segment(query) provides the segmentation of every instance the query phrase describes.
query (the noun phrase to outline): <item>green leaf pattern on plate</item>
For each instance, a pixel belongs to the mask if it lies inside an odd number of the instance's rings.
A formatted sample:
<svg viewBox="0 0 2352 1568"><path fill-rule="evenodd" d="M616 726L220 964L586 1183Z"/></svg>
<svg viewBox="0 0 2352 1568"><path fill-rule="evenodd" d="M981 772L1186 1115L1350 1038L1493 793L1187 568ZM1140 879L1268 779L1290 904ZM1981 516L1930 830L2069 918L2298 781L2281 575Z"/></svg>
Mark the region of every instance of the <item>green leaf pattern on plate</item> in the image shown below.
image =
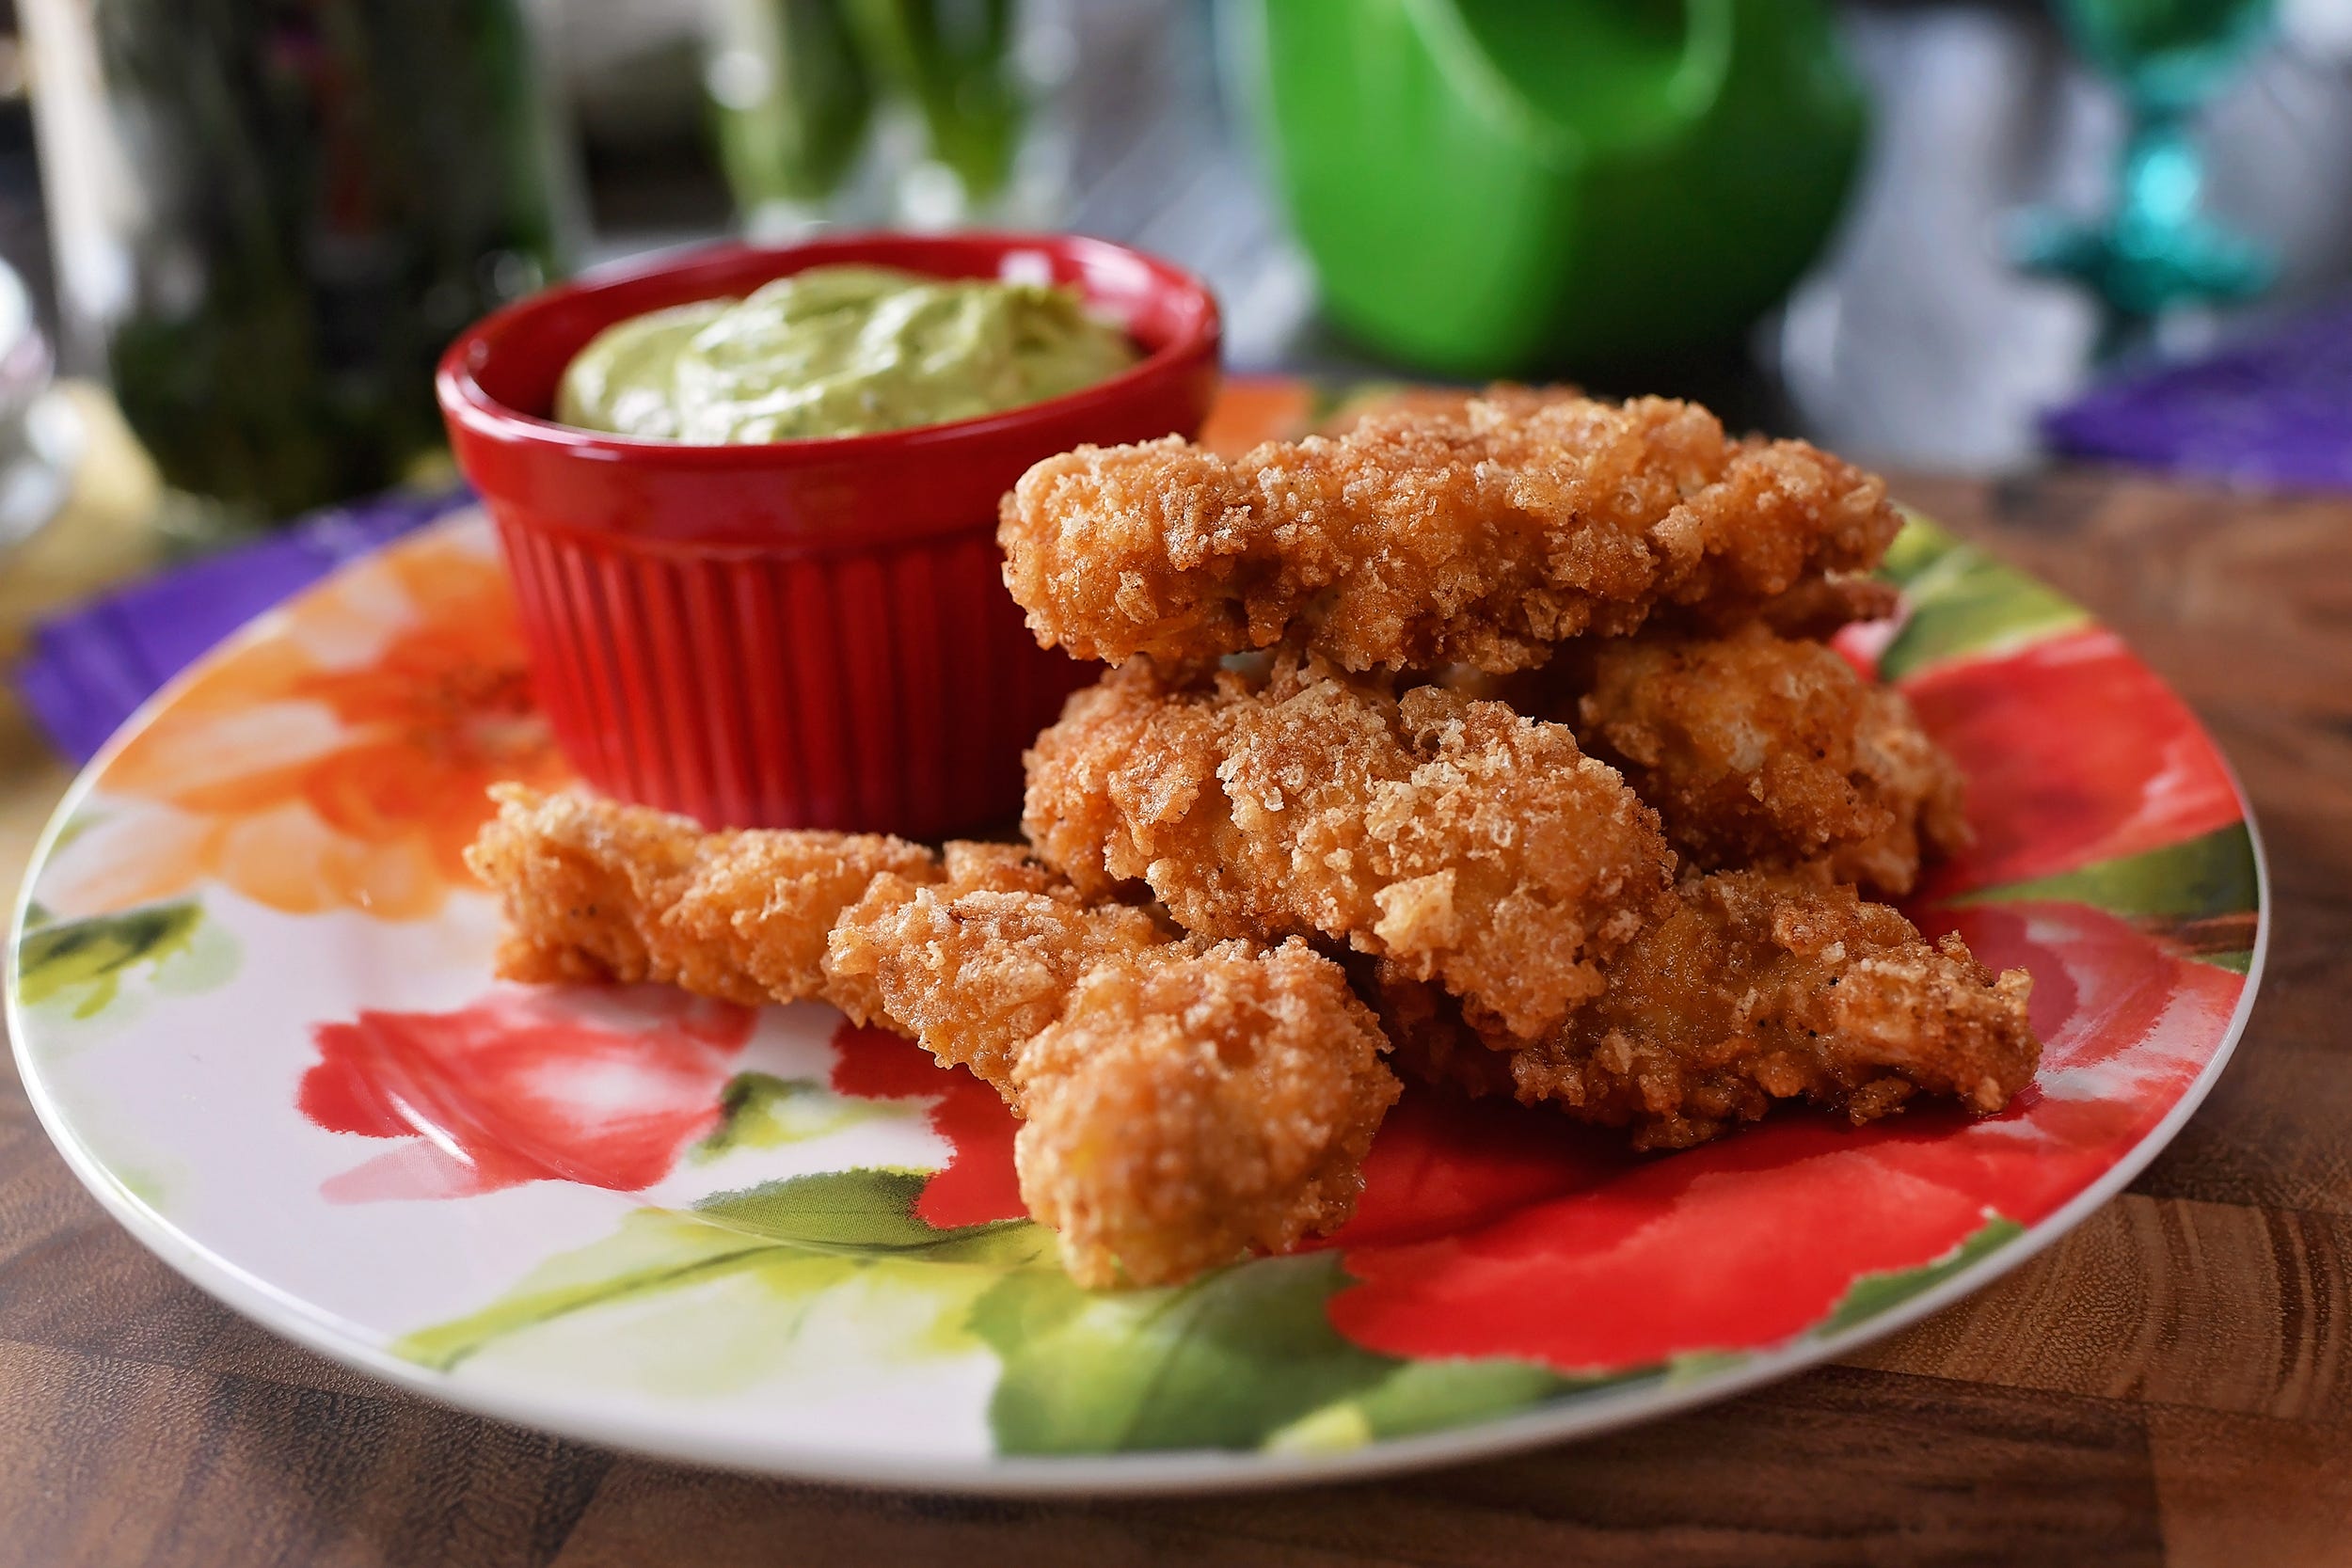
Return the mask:
<svg viewBox="0 0 2352 1568"><path fill-rule="evenodd" d="M755 1071L738 1074L722 1092L720 1126L695 1147L691 1157L703 1163L740 1149L776 1148L825 1137L869 1120L918 1114L904 1103L841 1096L820 1080L810 1078L785 1079L770 1073Z"/></svg>
<svg viewBox="0 0 2352 1568"><path fill-rule="evenodd" d="M1604 1379L1570 1379L1534 1363L1503 1358L1398 1361L1375 1383L1359 1393L1323 1406L1266 1435L1262 1447L1276 1451L1334 1451L1384 1440L1472 1424L1530 1410L1564 1394L1640 1381L1654 1374L1645 1370Z"/></svg>
<svg viewBox="0 0 2352 1568"><path fill-rule="evenodd" d="M1857 1325L1889 1310L1942 1282L2025 1234L2024 1227L2003 1216L1989 1215L1984 1226L1943 1258L1914 1268L1865 1275L1855 1280L1831 1313L1812 1331L1816 1337L1826 1337Z"/></svg>
<svg viewBox="0 0 2352 1568"><path fill-rule="evenodd" d="M2064 596L1969 545L1963 544L1915 514L1906 513L1906 524L1879 571L1881 576L1903 588L1908 608L1901 628L1878 660L1880 672L1890 682L1944 658L2004 651L2090 624L2088 613Z"/></svg>
<svg viewBox="0 0 2352 1568"><path fill-rule="evenodd" d="M1174 1289L1099 1292L1081 1290L1061 1271L1053 1234L1025 1220L936 1229L913 1212L924 1173L868 1168L793 1178L709 1197L688 1210L644 1209L627 1215L613 1236L543 1262L490 1307L406 1336L394 1352L439 1370L596 1312L675 1307L661 1334L636 1337L664 1348L660 1382L673 1390L719 1393L742 1382L748 1354L775 1364L803 1323L850 1311L892 1328L866 1341L880 1357L901 1360L986 1347L1003 1365L988 1418L1001 1452L1058 1453L1152 1449L1345 1446L1524 1409L1579 1385L1542 1369L1512 1361L1409 1362L1356 1348L1330 1326L1327 1300L1349 1282L1333 1252L1254 1260Z"/></svg>
<svg viewBox="0 0 2352 1568"><path fill-rule="evenodd" d="M1565 1396L1647 1380L1703 1378L1749 1360L1747 1355L1692 1355L1613 1376L1580 1379L1512 1359L1409 1361L1367 1351L1340 1337L1327 1317L1329 1297L1351 1283L1334 1251L1253 1260L1169 1290L1087 1291L1059 1270L1052 1235L1028 1221L934 1229L913 1212L922 1173L866 1169L797 1178L716 1196L687 1211L647 1209L628 1215L614 1236L546 1262L490 1308L406 1337L397 1353L444 1370L488 1348L578 1315L680 1297L681 1314L650 1339L670 1349L665 1387L719 1394L742 1380L748 1344L774 1357L826 1304L892 1323L891 1335L868 1341L882 1357L903 1360L986 1346L1002 1365L987 1416L999 1452L1069 1454L1197 1448L1327 1451L1517 1414ZM1813 1333L1833 1334L1895 1307L2025 1233L2014 1222L1994 1216L1942 1259L1858 1280ZM755 1287L715 1315L682 1299L727 1280Z"/></svg>
<svg viewBox="0 0 2352 1568"><path fill-rule="evenodd" d="M1000 1448L1009 1452L1060 1453L1189 1447L1250 1448L1316 1409L1366 1391L1397 1364L1343 1340L1329 1323L1325 1302L1345 1277L1329 1253L1266 1259L1219 1271L1181 1287L1126 1291L1087 1291L1058 1271L1009 1277L979 1301L972 1326L1005 1363L989 1412Z"/></svg>
<svg viewBox="0 0 2352 1568"><path fill-rule="evenodd" d="M2091 906L2124 918L2194 958L2244 974L2249 966L2259 908L2258 878L2250 833L2243 822L2181 843L2055 875L1979 891L1952 900L1958 904L2062 900Z"/></svg>
<svg viewBox="0 0 2352 1568"><path fill-rule="evenodd" d="M155 990L183 993L205 990L230 979L238 962L238 947L228 934L205 923L199 902L186 900L70 921L48 919L38 905L28 906L26 927L18 943L18 997L27 1007L57 1007L77 1022L94 1018L117 1005L125 977L143 965Z"/></svg>
<svg viewBox="0 0 2352 1568"><path fill-rule="evenodd" d="M893 1336L894 1354L950 1353L975 1345L961 1323L974 1301L1013 1269L1059 1270L1054 1236L1025 1220L936 1230L912 1212L926 1173L884 1168L864 1168L793 1178L716 1195L684 1210L645 1208L628 1214L613 1236L546 1260L500 1300L476 1313L408 1335L393 1345L394 1354L445 1370L497 1344L597 1309L635 1307L736 1277L754 1283L754 1312L742 1334L708 1333L700 1336L706 1368L690 1368L689 1382L704 1371L719 1386L743 1370L735 1347L747 1336L784 1341L829 1298L895 1297L920 1309L920 1332Z"/></svg>
<svg viewBox="0 0 2352 1568"><path fill-rule="evenodd" d="M1580 1384L1539 1367L1509 1359L1408 1361L1362 1350L1333 1330L1327 1311L1329 1295L1350 1283L1335 1253L1256 1259L1172 1289L1111 1292L1084 1291L1058 1273L1010 1277L978 1303L972 1324L1004 1362L989 1416L1001 1452L1075 1453L1187 1448L1334 1449L1524 1410Z"/></svg>

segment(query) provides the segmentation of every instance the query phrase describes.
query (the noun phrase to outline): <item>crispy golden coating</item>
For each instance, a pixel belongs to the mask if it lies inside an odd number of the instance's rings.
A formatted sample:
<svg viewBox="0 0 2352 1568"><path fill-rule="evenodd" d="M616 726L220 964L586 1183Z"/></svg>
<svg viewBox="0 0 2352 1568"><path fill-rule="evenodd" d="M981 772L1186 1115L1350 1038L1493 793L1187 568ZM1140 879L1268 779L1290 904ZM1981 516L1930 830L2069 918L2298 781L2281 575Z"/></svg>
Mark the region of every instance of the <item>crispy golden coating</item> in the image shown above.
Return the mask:
<svg viewBox="0 0 2352 1568"><path fill-rule="evenodd" d="M1204 936L1270 941L1316 933L1385 957L1414 978L1434 979L1525 1035L1543 1033L1600 987L1598 962L1630 937L1671 880L1673 862L1655 821L1611 769L1581 755L1566 726L1524 721L1505 706L1427 686L1395 696L1385 683L1285 655L1259 677L1228 671L1204 683L1171 683L1139 660L1076 695L1030 753L1025 827L1040 856L1089 895L1108 895L1130 878L1146 883L1183 927Z"/></svg>
<svg viewBox="0 0 2352 1568"><path fill-rule="evenodd" d="M1336 965L1294 941L1266 953L1232 942L1195 951L1161 947L1120 962L1092 966L1080 978L1060 1019L1030 1041L1014 1064L1014 1081L1026 1119L1015 1147L1023 1194L1035 1214L1060 1233L1066 1265L1083 1284L1109 1284L1118 1266L1137 1284L1178 1281L1253 1249L1283 1250L1307 1234L1333 1230L1350 1215L1362 1186L1361 1162L1400 1085L1382 1059L1386 1039Z"/></svg>
<svg viewBox="0 0 2352 1568"><path fill-rule="evenodd" d="M1874 577L1848 573L1809 578L1758 607L1756 619L1780 637L1822 641L1849 624L1890 618L1899 608L1900 591L1893 584Z"/></svg>
<svg viewBox="0 0 2352 1568"><path fill-rule="evenodd" d="M1361 1160L1399 1085L1381 1059L1386 1040L1336 966L1295 942L1266 953L1239 942L1210 946L1178 940L1142 909L1083 901L1069 885L1008 849L982 878L968 847L950 845L946 880L928 885L884 875L832 931L828 976L867 990L877 1005L867 1016L911 1033L944 1062L964 1064L997 1088L1026 1121L1015 1143L1023 1195L1034 1215L1060 1232L1066 1267L1084 1284L1168 1283L1231 1260L1250 1248L1279 1249L1345 1221L1361 1188Z"/></svg>
<svg viewBox="0 0 2352 1568"><path fill-rule="evenodd" d="M1638 795L1657 810L1674 847L1699 869L1810 867L1824 877L1899 896L1914 887L1923 853L1948 854L1967 843L1963 777L1897 691L1864 681L1842 657L1820 643L1784 640L1755 624L1718 640L1649 635L1580 645L1533 681L1550 692L1529 705L1532 711L1570 721L1589 752L1616 766Z"/></svg>
<svg viewBox="0 0 2352 1568"><path fill-rule="evenodd" d="M967 1065L1027 1118L1017 1144L1025 1203L1062 1233L1066 1263L1082 1284L1166 1283L1344 1221L1361 1187L1361 1157L1397 1089L1379 1028L1334 964L1295 943L1272 951L1188 942L1140 909L1089 902L1010 847L951 843L942 859L918 847L866 835L772 832L703 832L688 820L636 807L507 786L469 859L505 900L511 933L501 969L514 979L661 980L743 1003L823 997L856 1017L908 1034L946 1062Z"/></svg>
<svg viewBox="0 0 2352 1568"><path fill-rule="evenodd" d="M739 1003L808 999L825 993L826 935L843 911L857 903L878 875L930 881L942 875L935 856L925 847L884 836L812 832L707 832L689 819L589 798L501 784L490 790L500 808L468 852L468 864L505 900L509 930L498 961L501 975L524 981L660 981Z"/></svg>
<svg viewBox="0 0 2352 1568"><path fill-rule="evenodd" d="M1091 903L1013 847L950 844L945 879L928 882L891 874L879 878L832 928L825 965L829 996L854 1019L907 1032L945 1063L965 1066L1006 1094L1018 1110L1013 1065L1033 1038L1059 1018L1079 977L1094 967L1177 942L1177 934L1141 909L1112 903Z"/></svg>
<svg viewBox="0 0 2352 1568"><path fill-rule="evenodd" d="M1631 1129L1638 1148L1689 1148L1762 1116L1775 1101L1799 1098L1842 1111L1857 1124L1890 1113L1920 1094L1952 1098L1980 1116L1999 1111L2032 1078L2042 1049L2026 1016L2031 979L2021 970L1992 975L1953 934L1931 947L1899 913L1843 888L1751 871L1697 878L1678 890L1666 913L1609 961L1607 990L1558 1029L1533 1040L1473 1022L1437 990L1380 964L1374 984L1406 1071L1477 1093L1510 1093L1525 1103L1554 1103L1581 1121Z"/></svg>
<svg viewBox="0 0 2352 1568"><path fill-rule="evenodd" d="M1004 502L999 527L1007 583L1041 642L1115 662L1139 653L1179 664L1271 645L1287 636L1349 671L1463 663L1498 673L1541 665L1556 642L1583 633L1629 634L1661 607L1709 625L1732 625L1812 577L1874 567L1899 526L1881 481L1801 442L1732 441L1704 408L1653 398L1617 404L1518 393L1366 418L1343 436L1266 444L1232 462L1177 440L1113 449L1084 448L1036 464Z"/></svg>

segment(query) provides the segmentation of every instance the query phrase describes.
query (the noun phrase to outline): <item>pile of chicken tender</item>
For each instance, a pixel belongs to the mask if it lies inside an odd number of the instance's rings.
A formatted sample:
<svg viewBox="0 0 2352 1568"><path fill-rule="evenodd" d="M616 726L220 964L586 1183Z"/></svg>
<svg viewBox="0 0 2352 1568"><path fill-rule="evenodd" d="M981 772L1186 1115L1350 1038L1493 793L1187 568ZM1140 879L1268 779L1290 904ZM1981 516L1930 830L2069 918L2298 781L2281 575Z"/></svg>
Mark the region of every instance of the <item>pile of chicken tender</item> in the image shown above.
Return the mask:
<svg viewBox="0 0 2352 1568"><path fill-rule="evenodd" d="M2039 1060L2025 972L1989 973L1956 935L1930 943L1895 907L1929 859L1964 847L1963 778L1897 692L1867 680L1825 641L1843 625L1891 613L1893 594L1871 577L1900 526L1882 481L1803 442L1732 438L1698 405L1504 388L1363 417L1347 429L1224 457L1181 440L1072 451L1035 466L1001 505L1005 578L1041 642L1109 666L1028 753L1024 846L797 831L724 831L596 798L502 786L471 863L502 896L510 924L501 972L522 981L660 981L741 1003L818 999L985 1079L1022 1119L1015 1148L1023 1198L1085 1285L1162 1285L1338 1228L1354 1209L1368 1148L1406 1079L1440 1093L1509 1098L1661 1151L1692 1147L1800 1101L1862 1123L1928 1100L1995 1114L2030 1081Z"/></svg>

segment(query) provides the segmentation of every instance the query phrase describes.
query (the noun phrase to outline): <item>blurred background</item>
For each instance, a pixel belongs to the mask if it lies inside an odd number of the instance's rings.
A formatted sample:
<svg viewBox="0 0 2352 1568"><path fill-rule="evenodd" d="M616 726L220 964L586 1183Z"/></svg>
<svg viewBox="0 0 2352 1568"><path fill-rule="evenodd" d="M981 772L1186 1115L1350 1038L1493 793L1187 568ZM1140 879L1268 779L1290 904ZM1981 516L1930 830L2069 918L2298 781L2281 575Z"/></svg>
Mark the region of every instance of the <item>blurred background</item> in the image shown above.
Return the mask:
<svg viewBox="0 0 2352 1568"><path fill-rule="evenodd" d="M181 591L215 607L257 603L431 510L425 501L330 507L389 491L431 499L452 483L428 383L438 348L470 318L556 277L729 233L781 240L836 226L1070 228L1143 245L1200 272L1225 302L1231 368L1344 379L1539 378L1703 397L1736 424L1801 435L1893 469L1999 473L2070 456L2258 483L2352 485L2352 0L0 0L0 657L45 626L43 657L80 646L83 682L112 657L129 698L219 632L155 610L134 639L56 615L107 584L300 526L298 539Z"/></svg>

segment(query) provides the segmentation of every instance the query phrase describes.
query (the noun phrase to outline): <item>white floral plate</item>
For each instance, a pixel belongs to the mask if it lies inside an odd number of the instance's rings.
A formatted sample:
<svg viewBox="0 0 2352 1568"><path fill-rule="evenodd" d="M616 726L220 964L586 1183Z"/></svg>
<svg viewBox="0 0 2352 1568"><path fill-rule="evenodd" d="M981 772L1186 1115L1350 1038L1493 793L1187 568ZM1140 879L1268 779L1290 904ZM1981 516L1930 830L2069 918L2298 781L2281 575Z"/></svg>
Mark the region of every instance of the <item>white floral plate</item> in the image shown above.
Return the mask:
<svg viewBox="0 0 2352 1568"><path fill-rule="evenodd" d="M2030 967L2047 1056L2036 1085L1999 1118L1919 1112L1857 1130L1798 1111L1688 1154L1639 1159L1552 1115L1410 1091L1376 1143L1359 1217L1326 1246L1234 1267L1181 1290L1088 1294L1068 1283L1013 1190L1009 1117L985 1086L814 1006L754 1012L661 990L526 990L492 981L496 909L458 862L495 778L562 778L530 699L503 584L480 520L462 514L357 565L256 625L151 704L82 779L58 815L29 879L8 990L20 1070L46 1127L81 1179L143 1243L230 1306L330 1356L451 1403L613 1446L755 1470L918 1487L998 1491L1169 1490L1336 1478L1521 1448L1720 1398L1887 1333L2011 1268L2118 1191L2178 1129L2219 1071L2251 1002L2264 935L2259 864L2239 795L2195 720L2116 640L2049 592L1915 522L1890 560L1907 614L1851 637L1846 651L1895 678L1970 773L1977 847L1939 872L1910 911L1925 929L1960 928L1988 963Z"/></svg>

